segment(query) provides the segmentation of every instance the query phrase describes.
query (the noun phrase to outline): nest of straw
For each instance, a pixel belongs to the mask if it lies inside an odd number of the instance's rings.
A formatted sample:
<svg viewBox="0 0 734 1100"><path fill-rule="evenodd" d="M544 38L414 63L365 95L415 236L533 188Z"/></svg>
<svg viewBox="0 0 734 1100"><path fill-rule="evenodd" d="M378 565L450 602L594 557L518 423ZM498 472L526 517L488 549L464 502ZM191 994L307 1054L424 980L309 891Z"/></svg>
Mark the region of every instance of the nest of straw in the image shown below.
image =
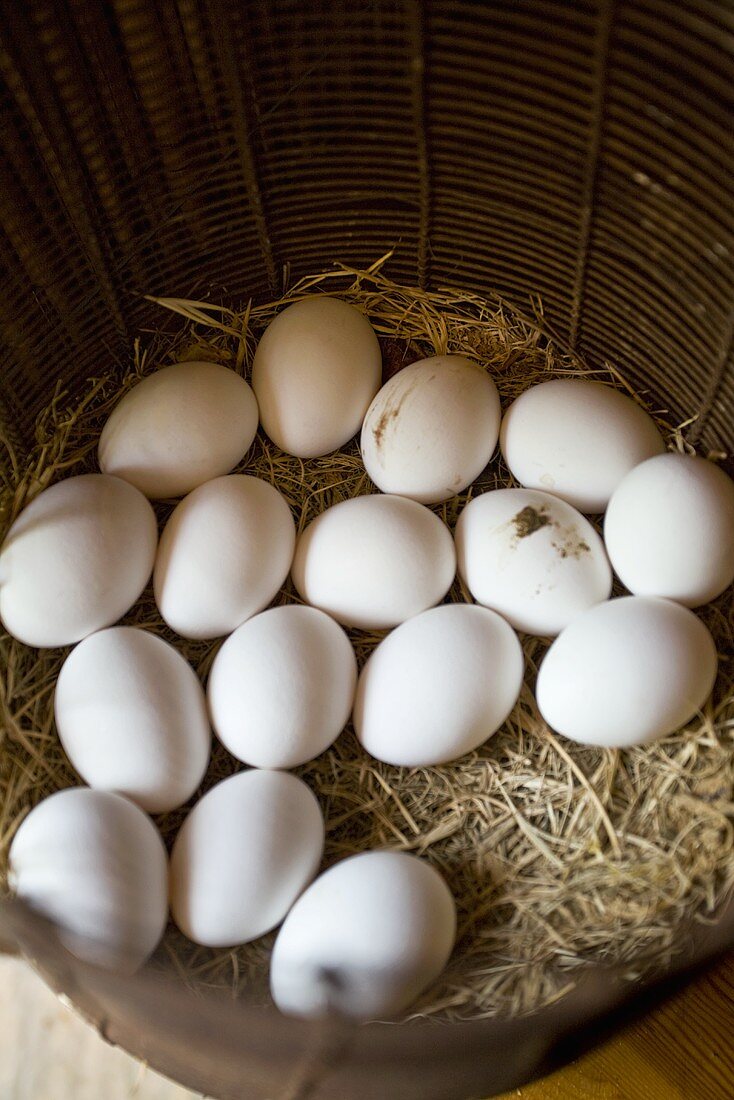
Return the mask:
<svg viewBox="0 0 734 1100"><path fill-rule="evenodd" d="M731 590L701 612L719 646L720 672L713 699L687 728L652 745L623 752L581 747L553 734L540 718L531 688L547 642L523 639L527 670L522 694L509 720L483 747L450 765L412 770L387 766L365 755L349 727L321 757L297 770L322 803L327 820L326 864L362 849L388 847L414 853L432 861L446 877L458 904L458 943L448 970L413 1011L442 1020L517 1015L549 1004L573 986L581 968L601 962L622 964L630 978L668 966L692 920L707 921L734 885L734 721L733 598ZM280 308L310 293L337 293L369 316L383 344L387 375L423 355L457 351L479 362L492 374L505 407L519 391L549 377L592 373L542 331L542 316L525 320L501 303L457 290L430 291L397 285L383 275L380 262L364 272L341 267L297 283L280 299L240 310L178 300L161 300L161 329L136 341L130 365L91 381L83 395L57 392L38 422L35 448L21 460L6 443L1 471L0 517L4 530L35 494L57 479L95 469L96 445L102 425L123 392L147 372L170 361L203 358L228 364L247 378L258 336ZM0 871L3 875L10 840L24 814L49 793L79 782L60 745L53 726L53 690L66 651L33 651L3 634L0 640ZM307 461L283 454L260 433L240 468L274 483L288 500L300 530L316 515L337 501L373 490L354 443L333 456ZM273 936L231 951L199 948L170 927L151 965L174 969L198 989L223 986L256 1001L267 998L267 963ZM149 588L125 620L172 640L205 679L219 643L186 642L172 634L161 620ZM513 483L498 459L470 490L434 509L453 529L458 513L473 493ZM242 767L216 742L202 791ZM169 846L189 807L156 818ZM351 635L361 664L382 635L355 631ZM655 408L650 409L673 448L688 450L682 436ZM625 382L610 368L595 375L618 386ZM458 581L446 599L470 600ZM288 583L274 602L298 601ZM176 313L174 333L161 331ZM157 506L163 522L173 505Z"/></svg>

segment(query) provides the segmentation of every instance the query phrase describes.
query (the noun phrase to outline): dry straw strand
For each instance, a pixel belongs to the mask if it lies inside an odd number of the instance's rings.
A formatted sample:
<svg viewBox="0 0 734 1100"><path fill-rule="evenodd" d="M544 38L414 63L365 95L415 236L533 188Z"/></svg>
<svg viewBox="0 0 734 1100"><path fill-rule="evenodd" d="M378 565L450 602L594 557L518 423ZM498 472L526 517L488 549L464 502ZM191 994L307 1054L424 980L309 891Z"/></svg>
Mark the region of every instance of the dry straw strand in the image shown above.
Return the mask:
<svg viewBox="0 0 734 1100"><path fill-rule="evenodd" d="M600 961L625 964L631 977L666 965L675 954L677 938L692 916L706 920L734 886L734 604L731 591L702 612L717 642L722 664L713 702L687 728L652 746L619 753L574 745L549 733L536 709L531 686L546 643L524 637L527 677L519 702L504 727L481 748L448 766L410 770L391 767L365 756L349 727L326 754L297 770L316 793L328 817L326 862L369 847L393 847L429 858L446 876L459 905L459 941L448 970L414 1011L437 1020L516 1015L552 1003L570 989L583 967ZM138 378L167 363L198 357L226 363L247 378L257 340L269 321L287 304L316 293L336 293L367 315L396 363L443 351L465 354L491 372L505 407L523 388L551 377L589 375L632 392L614 366L593 372L546 332L540 303L534 317L522 317L503 302L451 287L430 290L396 284L383 272L389 253L364 270L339 265L296 282L280 299L238 308L209 302L154 298L161 309L182 318L176 333L153 332L135 341L129 369L92 380L82 394L56 391L38 422L35 448L23 459L2 439L0 514L4 530L38 491L59 478L95 469L96 440L112 407ZM33 651L4 635L0 639L0 867L3 874L12 833L28 809L54 790L79 782L58 743L53 724L53 686L66 651ZM305 461L283 454L260 433L240 468L275 484L288 500L300 530L328 505L372 490L355 442L326 458ZM200 991L223 986L256 1001L267 998L267 963L273 935L235 950L214 951L193 945L171 926L154 960ZM164 627L149 588L125 620L171 639L204 678L219 644L184 642ZM462 507L473 494L512 482L498 459L471 489L434 509L452 528ZM216 742L203 790L241 767ZM652 410L672 449L691 451L682 430ZM361 665L383 635L353 631L352 638ZM186 813L186 807L156 819L169 845ZM467 601L469 594L458 579L447 598ZM287 584L275 602L298 600ZM156 506L162 522L172 505ZM644 405L649 395L631 393Z"/></svg>

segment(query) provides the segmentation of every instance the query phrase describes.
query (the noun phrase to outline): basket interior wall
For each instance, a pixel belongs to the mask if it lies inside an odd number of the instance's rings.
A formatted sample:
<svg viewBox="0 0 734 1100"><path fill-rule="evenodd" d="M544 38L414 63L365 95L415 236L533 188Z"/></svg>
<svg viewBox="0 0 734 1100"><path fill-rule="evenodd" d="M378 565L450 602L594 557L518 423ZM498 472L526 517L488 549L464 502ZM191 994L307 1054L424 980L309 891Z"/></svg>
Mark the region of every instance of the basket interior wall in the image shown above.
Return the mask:
<svg viewBox="0 0 734 1100"><path fill-rule="evenodd" d="M146 321L145 293L266 299L284 280L336 261L365 265L397 245L390 273L401 279L498 291L520 306L540 297L548 326L593 364L610 358L638 391L651 390L673 419L697 412L691 434L710 449L730 448L733 415L734 151L731 138L734 19L730 5L709 0L601 0L590 2L383 0L357 4L206 0L120 0L104 6L80 0L39 0L31 5L5 4L0 29L0 78L5 136L0 191L0 305L3 420L22 435L57 377L76 385L128 350L127 337Z"/></svg>

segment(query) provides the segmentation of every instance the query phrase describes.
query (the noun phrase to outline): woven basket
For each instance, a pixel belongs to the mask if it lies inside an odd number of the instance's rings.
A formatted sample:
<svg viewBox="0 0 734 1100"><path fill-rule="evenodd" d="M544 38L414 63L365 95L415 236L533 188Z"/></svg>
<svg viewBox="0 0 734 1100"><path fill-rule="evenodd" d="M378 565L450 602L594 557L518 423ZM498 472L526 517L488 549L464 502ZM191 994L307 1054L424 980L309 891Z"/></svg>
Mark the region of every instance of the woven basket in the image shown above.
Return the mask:
<svg viewBox="0 0 734 1100"><path fill-rule="evenodd" d="M636 390L650 393L674 422L696 414L686 437L709 452L734 450L734 146L731 139L734 91L734 13L725 0L547 0L371 0L365 5L293 0L117 0L112 5L79 0L6 1L0 8L0 76L2 95L0 423L19 446L29 441L35 417L59 381L77 390L102 365L128 354L130 338L151 320L146 295L265 300L290 279L338 261L364 266L395 247L388 273L406 281L498 292L521 308L539 297L548 329L594 367L610 359ZM220 1099L459 1100L512 1087L562 1062L662 996L695 968L734 942L734 912L695 930L674 974L633 993L608 972L590 973L562 1003L523 1020L445 1026L305 1024L212 997L205 1000L142 975L132 980L101 974L68 956L38 918L8 904L0 912L0 937L20 950L110 1038L165 1072Z"/></svg>

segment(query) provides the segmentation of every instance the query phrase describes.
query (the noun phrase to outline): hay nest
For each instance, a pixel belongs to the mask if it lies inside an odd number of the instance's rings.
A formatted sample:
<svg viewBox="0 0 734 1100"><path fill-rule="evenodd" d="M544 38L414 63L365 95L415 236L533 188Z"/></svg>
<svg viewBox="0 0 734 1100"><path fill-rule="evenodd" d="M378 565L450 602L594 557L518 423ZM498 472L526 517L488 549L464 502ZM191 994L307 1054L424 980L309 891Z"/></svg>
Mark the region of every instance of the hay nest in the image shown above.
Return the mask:
<svg viewBox="0 0 734 1100"><path fill-rule="evenodd" d="M330 750L297 771L317 794L327 817L326 863L368 848L388 847L414 853L432 861L446 877L459 906L459 938L450 967L414 1012L443 1020L520 1014L554 1001L572 987L581 968L601 961L621 963L631 978L669 964L691 919L707 920L734 884L734 727L733 596L731 591L700 612L717 641L722 663L713 699L688 728L651 746L623 752L580 747L552 734L538 714L531 687L547 643L523 638L527 670L522 696L506 724L484 746L452 765L411 770L383 765L364 754L349 727ZM137 341L127 370L91 380L85 394L57 392L38 422L35 448L21 460L6 443L0 504L3 531L34 495L57 479L95 469L98 433L121 394L147 372L170 361L203 358L226 363L247 377L258 336L283 305L315 292L337 293L369 316L383 344L387 375L422 355L457 351L483 364L496 381L504 407L520 390L549 377L592 373L542 333L542 318L523 319L498 301L451 289L434 292L396 285L382 274L382 261L363 272L341 267L295 284L280 300L239 310L178 300L157 300L176 315L176 333L154 332ZM54 682L67 651L34 651L4 635L0 642L0 871L15 829L26 812L50 792L78 782L53 729ZM306 462L282 453L260 433L240 469L274 483L288 500L301 530L318 512L347 497L373 491L354 443L335 455ZM267 960L273 936L235 950L199 949L170 927L152 965L173 968L197 988L224 986L255 1001L267 999ZM220 643L185 643L164 627L149 588L125 620L174 641L203 678ZM473 488L434 510L452 527L472 493L513 483L497 459ZM216 742L203 790L242 767ZM351 635L361 664L382 635L353 631ZM156 819L169 846L187 807ZM672 448L688 450L681 434L652 409ZM611 368L595 376L619 386L625 383ZM447 599L471 599L458 582ZM288 584L275 602L298 600ZM157 507L163 521L173 505Z"/></svg>

